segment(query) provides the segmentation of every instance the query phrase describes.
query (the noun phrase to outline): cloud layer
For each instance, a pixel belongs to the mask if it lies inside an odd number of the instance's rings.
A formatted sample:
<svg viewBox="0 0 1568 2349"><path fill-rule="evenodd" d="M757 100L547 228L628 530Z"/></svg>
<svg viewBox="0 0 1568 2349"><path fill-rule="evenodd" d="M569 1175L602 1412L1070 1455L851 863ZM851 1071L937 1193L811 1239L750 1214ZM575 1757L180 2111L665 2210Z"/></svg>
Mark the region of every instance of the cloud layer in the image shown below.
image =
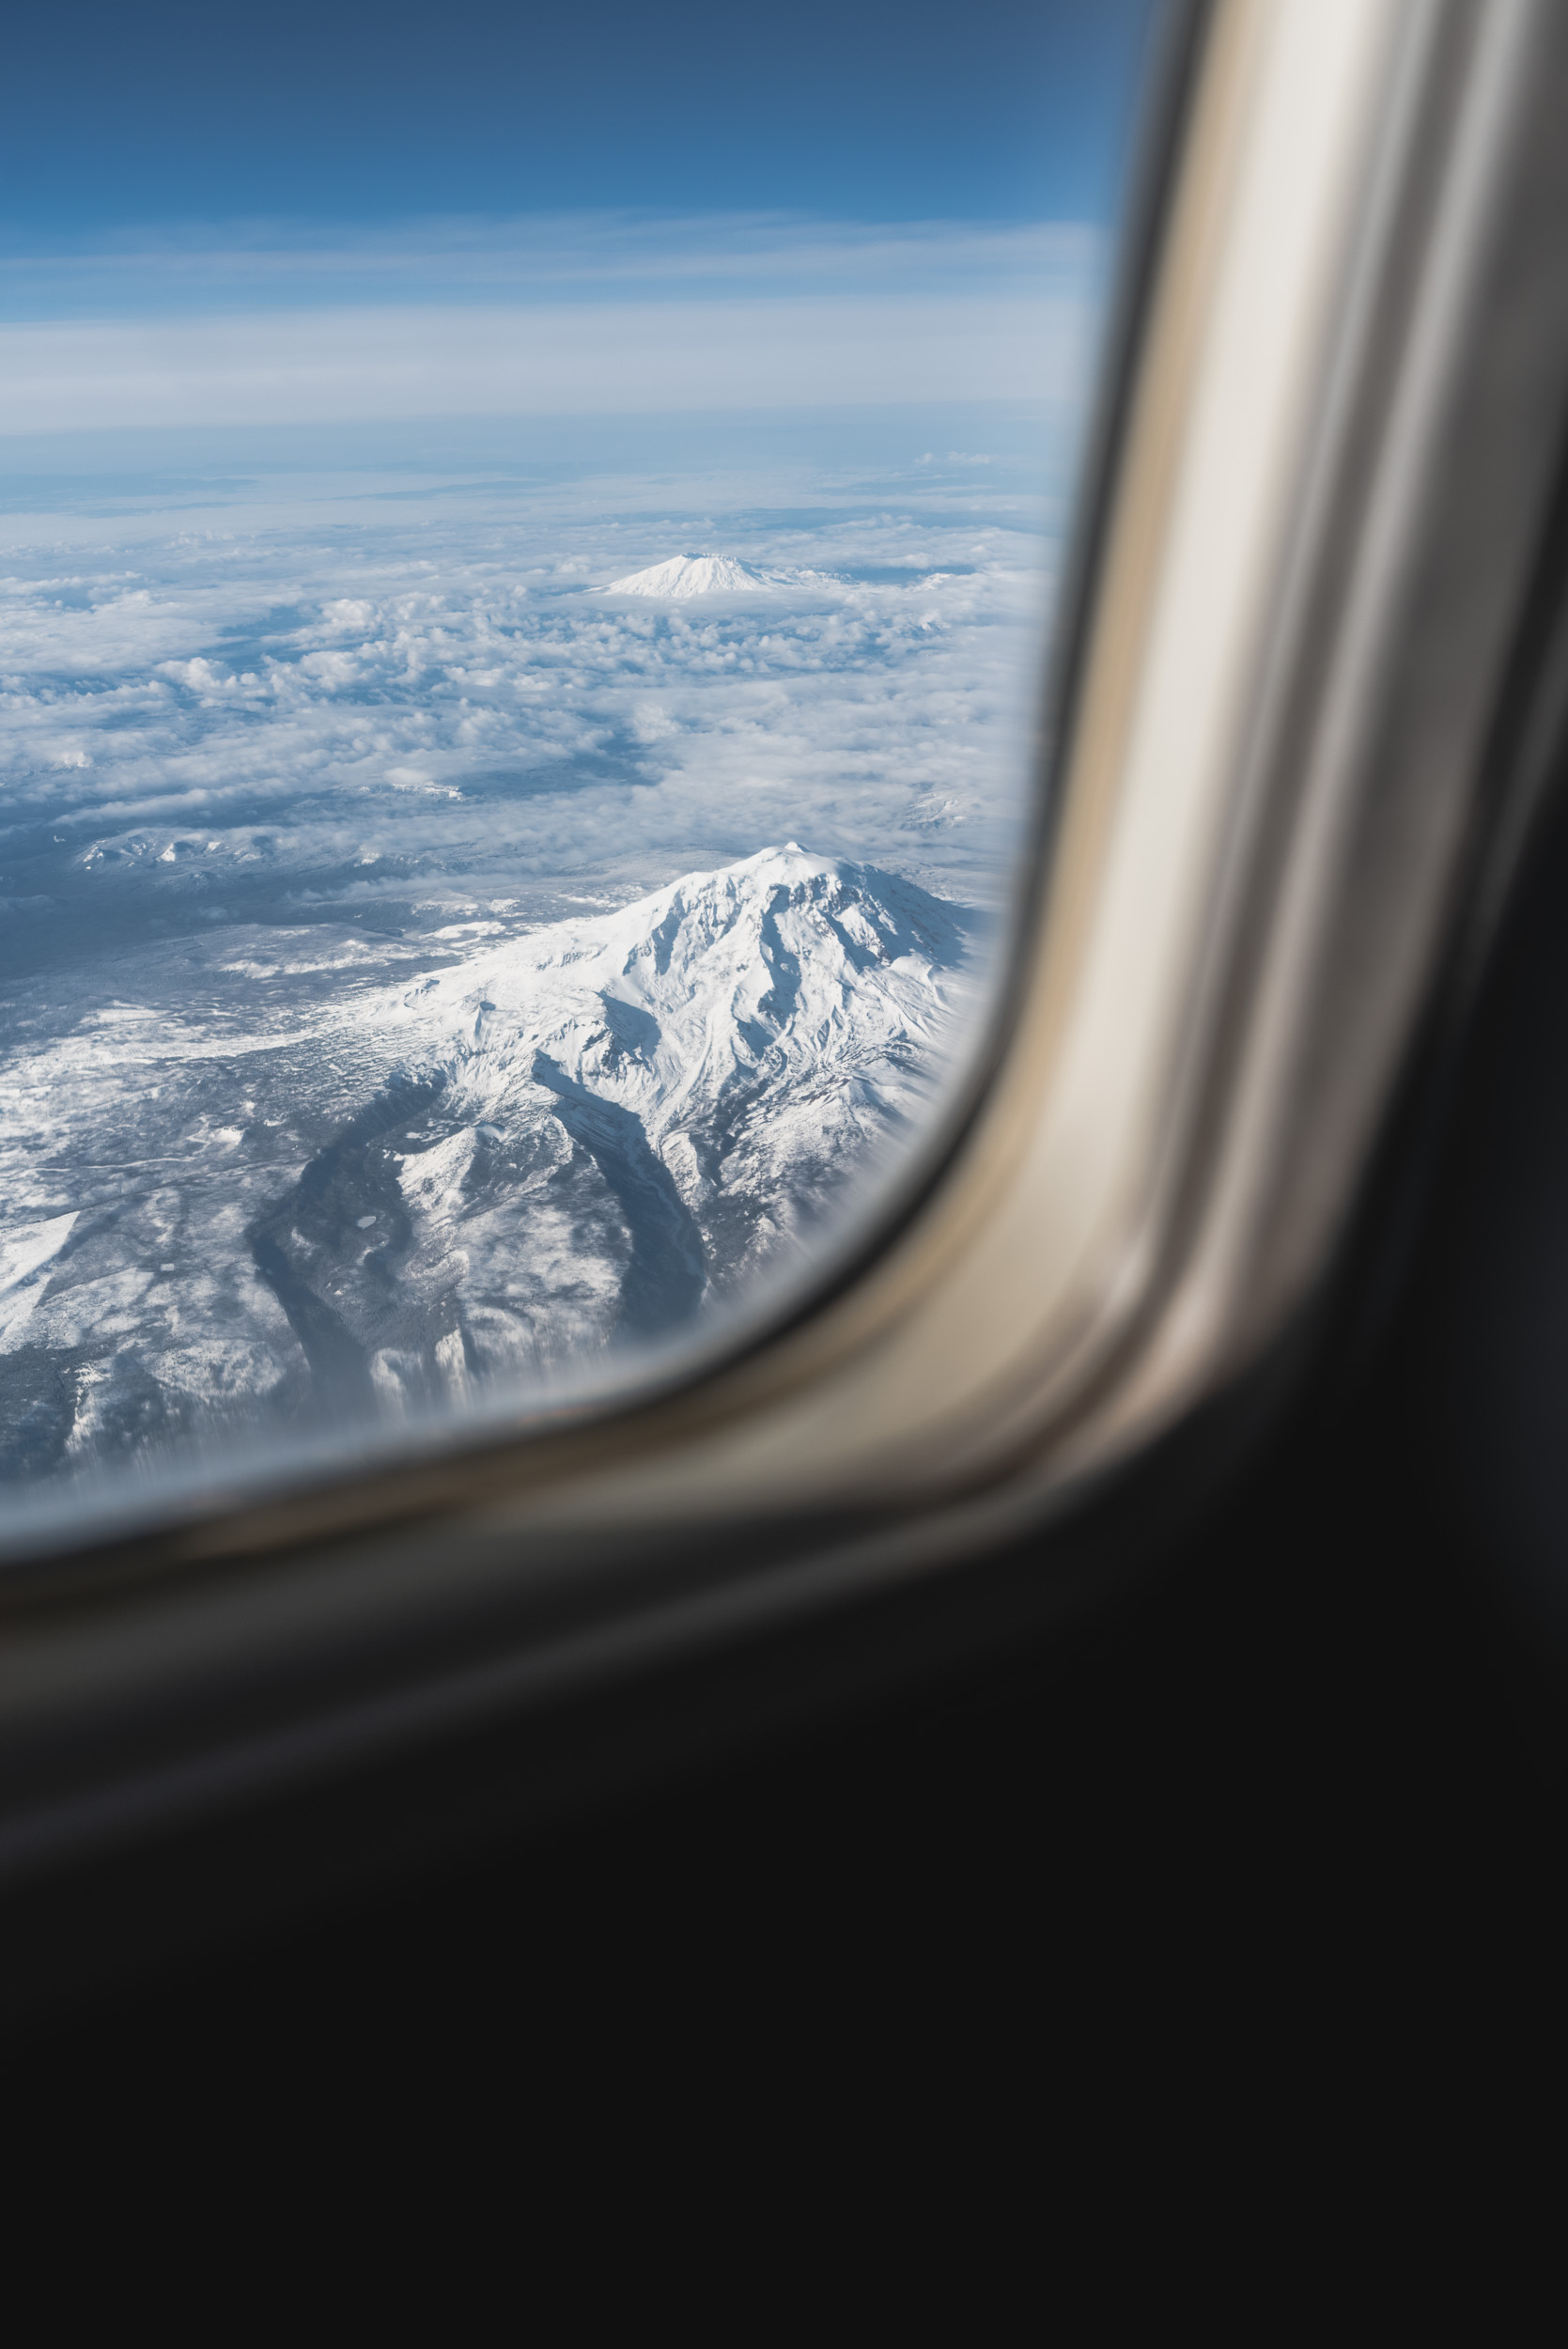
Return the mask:
<svg viewBox="0 0 1568 2349"><path fill-rule="evenodd" d="M1018 764L1042 582L996 528L940 533L937 565L895 580L754 595L743 608L605 609L551 567L448 559L385 543L329 568L313 549L236 579L233 555L195 553L125 576L78 570L8 587L0 723L14 778L0 805L0 862L70 844L85 871L126 858L222 873L230 858L282 857L296 870L351 863L370 877L385 860L532 879L576 871L659 879L648 860L722 860L795 831L839 853L908 854L943 832L971 832L976 854L995 854L1024 786ZM863 526L820 534L817 557L890 554L900 533Z"/></svg>
<svg viewBox="0 0 1568 2349"><path fill-rule="evenodd" d="M794 506L724 509L715 476L656 481L618 473L545 483L409 479L355 502L330 480L318 516L297 476L269 515L265 483L200 484L209 522L229 508L239 529L147 537L89 548L13 552L0 587L0 895L8 900L11 968L85 921L85 952L123 925L291 919L309 906L442 906L570 889L629 895L794 836L821 852L875 860L974 902L1000 899L1030 800L1030 740L1048 575L1040 497L1020 495L1012 467L906 445L902 470L794 480ZM682 605L601 597L594 589L694 545L790 575L793 583ZM779 488L742 463L728 486Z"/></svg>

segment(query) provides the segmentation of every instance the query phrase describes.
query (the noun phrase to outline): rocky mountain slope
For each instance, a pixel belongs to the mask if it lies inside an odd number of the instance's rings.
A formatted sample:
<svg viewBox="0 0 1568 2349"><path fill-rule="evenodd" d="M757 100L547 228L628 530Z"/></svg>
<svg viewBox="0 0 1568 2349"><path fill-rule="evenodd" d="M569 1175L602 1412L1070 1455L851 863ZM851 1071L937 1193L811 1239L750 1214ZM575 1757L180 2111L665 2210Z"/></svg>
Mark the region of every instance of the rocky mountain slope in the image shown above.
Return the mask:
<svg viewBox="0 0 1568 2349"><path fill-rule="evenodd" d="M893 875L787 847L675 882L615 912L549 925L394 988L359 994L312 1040L296 1029L272 1048L258 1035L193 1070L178 1134L168 1094L117 1134L138 1094L99 1058L90 1188L56 1182L48 1214L0 1234L0 1392L12 1472L26 1475L160 1450L194 1433L300 1419L366 1418L448 1405L485 1385L567 1378L615 1345L675 1332L797 1256L914 1130L927 1109L965 978L965 912ZM363 1090L347 1115L315 1113L315 1143L289 1163L287 1139L313 1087L358 1070ZM146 1159L149 1118L164 1147Z"/></svg>
<svg viewBox="0 0 1568 2349"><path fill-rule="evenodd" d="M294 1285L328 1298L385 1400L420 1399L466 1377L550 1368L613 1337L660 1337L746 1282L827 1214L856 1167L871 1168L926 1099L963 944L952 910L897 877L803 853L792 844L714 873L690 876L613 915L559 925L418 984L381 1015L409 1022L407 1061L398 1078L265 1222L256 1261L288 1311Z"/></svg>

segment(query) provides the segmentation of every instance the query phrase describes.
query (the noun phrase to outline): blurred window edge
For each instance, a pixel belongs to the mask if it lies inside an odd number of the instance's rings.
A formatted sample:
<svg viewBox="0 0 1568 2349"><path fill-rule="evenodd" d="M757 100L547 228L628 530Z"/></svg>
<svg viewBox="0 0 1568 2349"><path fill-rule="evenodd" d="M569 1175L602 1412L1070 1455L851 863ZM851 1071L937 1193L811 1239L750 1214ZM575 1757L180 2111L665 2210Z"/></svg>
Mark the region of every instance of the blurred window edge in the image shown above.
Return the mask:
<svg viewBox="0 0 1568 2349"><path fill-rule="evenodd" d="M12 1573L11 1737L20 1759L12 1866L137 1817L403 1735L455 1710L507 1703L923 1571L1048 1518L1265 1361L1309 1301L1342 1233L1475 862L1487 745L1555 475L1568 368L1568 291L1558 264L1565 168L1552 132L1568 70L1568 22L1543 0L1228 0L1172 19L1168 171L1151 136L1149 237L1136 280L1065 646L1057 827L990 1081L928 1196L840 1289L768 1343L685 1389L507 1445L340 1482Z"/></svg>

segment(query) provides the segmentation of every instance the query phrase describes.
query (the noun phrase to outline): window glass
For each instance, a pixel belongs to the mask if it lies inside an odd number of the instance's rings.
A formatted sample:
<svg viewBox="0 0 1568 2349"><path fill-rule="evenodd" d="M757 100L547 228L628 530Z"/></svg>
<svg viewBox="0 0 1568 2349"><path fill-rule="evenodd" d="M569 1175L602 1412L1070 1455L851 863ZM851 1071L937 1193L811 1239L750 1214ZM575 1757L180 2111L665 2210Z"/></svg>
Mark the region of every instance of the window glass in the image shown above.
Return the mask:
<svg viewBox="0 0 1568 2349"><path fill-rule="evenodd" d="M246 20L156 5L40 12L11 33L0 200L0 1472L15 1501L60 1501L241 1459L296 1460L599 1389L732 1336L851 1243L937 1131L994 1000L1032 825L1042 647L1093 378L1149 12L1141 5L807 6L754 16L730 8L280 8Z"/></svg>

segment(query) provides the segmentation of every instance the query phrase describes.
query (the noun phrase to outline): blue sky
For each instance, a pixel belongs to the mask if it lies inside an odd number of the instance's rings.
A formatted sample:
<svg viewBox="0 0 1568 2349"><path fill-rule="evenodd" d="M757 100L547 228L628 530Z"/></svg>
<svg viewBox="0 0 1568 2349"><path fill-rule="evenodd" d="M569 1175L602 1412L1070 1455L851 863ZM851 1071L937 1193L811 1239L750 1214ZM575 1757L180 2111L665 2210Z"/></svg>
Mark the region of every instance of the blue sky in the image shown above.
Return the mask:
<svg viewBox="0 0 1568 2349"><path fill-rule="evenodd" d="M79 6L13 11L0 105L0 239L21 252L198 222L328 220L363 226L412 217L642 209L653 213L794 211L855 221L1103 219L1111 204L1150 0L797 0L788 9L752 9L713 0L561 7L483 0L276 1L264 12L192 0L79 0Z"/></svg>
<svg viewBox="0 0 1568 2349"><path fill-rule="evenodd" d="M785 13L685 0L667 6L326 5L283 0L263 16L179 0L29 10L9 30L0 101L0 441L94 431L304 427L484 415L660 414L1023 399L1059 411L1079 401L1148 40L1152 0L802 0Z"/></svg>

